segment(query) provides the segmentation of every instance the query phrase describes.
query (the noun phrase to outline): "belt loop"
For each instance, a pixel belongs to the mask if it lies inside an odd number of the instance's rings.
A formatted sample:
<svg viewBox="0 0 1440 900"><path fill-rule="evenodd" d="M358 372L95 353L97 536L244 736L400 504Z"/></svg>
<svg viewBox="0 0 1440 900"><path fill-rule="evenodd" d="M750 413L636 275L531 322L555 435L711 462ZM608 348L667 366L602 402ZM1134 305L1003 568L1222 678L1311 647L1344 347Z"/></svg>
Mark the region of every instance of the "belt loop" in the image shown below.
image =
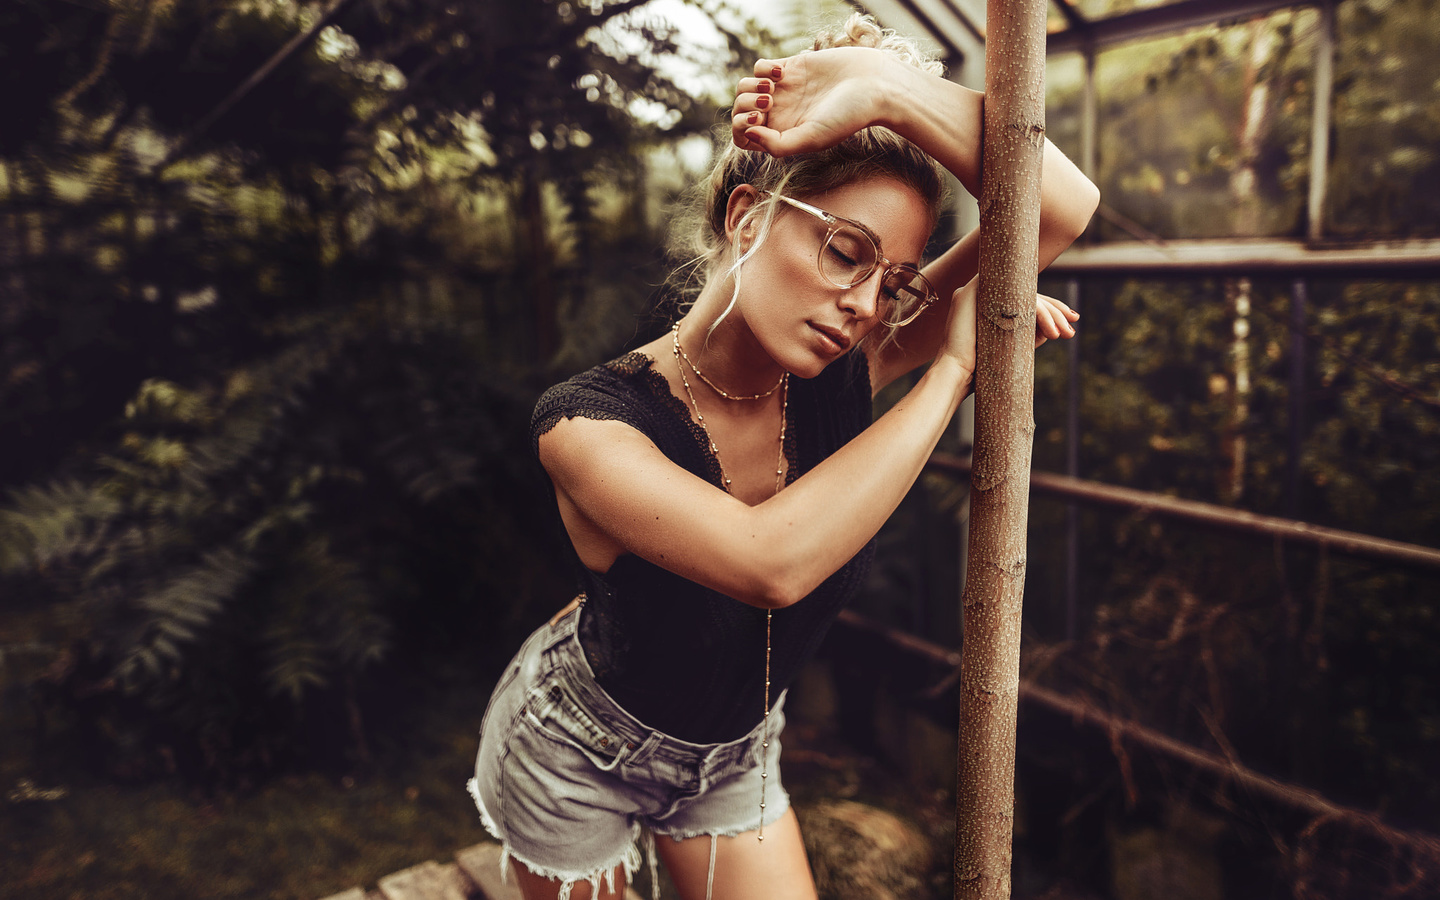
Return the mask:
<svg viewBox="0 0 1440 900"><path fill-rule="evenodd" d="M582 604L575 604L573 609L567 608L558 618L550 620L550 627L545 639L544 650L549 651L573 637L578 629L579 616L573 614L580 608Z"/></svg>
<svg viewBox="0 0 1440 900"><path fill-rule="evenodd" d="M651 731L629 755L629 764L634 765L644 764L656 751L663 740L663 735L659 732Z"/></svg>
<svg viewBox="0 0 1440 900"><path fill-rule="evenodd" d="M564 607L560 610L550 619L549 623L552 629L556 628L561 621L583 606L586 600L586 595L582 592L574 598Z"/></svg>

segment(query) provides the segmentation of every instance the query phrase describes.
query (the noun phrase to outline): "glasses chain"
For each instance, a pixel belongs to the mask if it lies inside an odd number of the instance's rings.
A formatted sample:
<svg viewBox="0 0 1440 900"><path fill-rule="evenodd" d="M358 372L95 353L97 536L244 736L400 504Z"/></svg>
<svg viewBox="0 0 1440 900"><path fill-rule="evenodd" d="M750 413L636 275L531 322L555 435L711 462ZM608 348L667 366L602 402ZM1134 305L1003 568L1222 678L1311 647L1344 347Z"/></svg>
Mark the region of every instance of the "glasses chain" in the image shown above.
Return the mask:
<svg viewBox="0 0 1440 900"><path fill-rule="evenodd" d="M672 327L673 352L684 389L717 463L725 491L729 492L732 481L726 476L718 448L708 430L685 372L685 366L680 365L681 359L706 383L727 399L761 399L781 390L781 418L775 488L777 494L781 488L784 464L784 452L788 404L788 372L783 373L777 385L766 393L752 397L733 397L723 392L701 374L684 352L679 339L679 322ZM760 815L758 841L763 842L768 766L771 665L771 631L773 610L766 610L765 667L763 697Z"/></svg>

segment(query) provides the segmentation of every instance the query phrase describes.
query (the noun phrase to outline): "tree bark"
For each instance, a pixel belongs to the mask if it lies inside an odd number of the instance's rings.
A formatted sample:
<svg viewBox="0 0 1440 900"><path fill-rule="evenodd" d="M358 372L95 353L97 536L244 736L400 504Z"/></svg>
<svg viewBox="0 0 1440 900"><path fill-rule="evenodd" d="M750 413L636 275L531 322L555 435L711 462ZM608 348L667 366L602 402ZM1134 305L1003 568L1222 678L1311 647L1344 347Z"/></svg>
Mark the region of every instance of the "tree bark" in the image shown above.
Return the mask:
<svg viewBox="0 0 1440 900"><path fill-rule="evenodd" d="M977 314L976 433L971 493L970 551L965 589L959 736L954 897L992 899L1010 897L1014 799L1014 771L1022 603L1026 557L1026 526L1034 421L1033 410L1035 295L1038 270L1039 194L1044 138L1045 3L1041 0L988 0L986 90L982 160L979 297Z"/></svg>

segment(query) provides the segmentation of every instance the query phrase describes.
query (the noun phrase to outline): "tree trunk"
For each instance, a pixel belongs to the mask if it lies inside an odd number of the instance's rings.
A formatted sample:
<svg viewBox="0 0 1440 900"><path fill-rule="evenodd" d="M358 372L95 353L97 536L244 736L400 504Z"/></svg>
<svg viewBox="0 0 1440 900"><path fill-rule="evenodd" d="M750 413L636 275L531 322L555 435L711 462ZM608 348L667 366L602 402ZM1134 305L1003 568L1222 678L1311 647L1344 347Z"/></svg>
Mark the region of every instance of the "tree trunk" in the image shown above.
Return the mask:
<svg viewBox="0 0 1440 900"><path fill-rule="evenodd" d="M519 215L522 238L519 244L525 248L529 271L524 281L531 294L527 300L533 311L535 360L543 367L548 367L559 346L557 305L552 274L554 259L548 236L543 194L544 184L538 162L521 166Z"/></svg>
<svg viewBox="0 0 1440 900"><path fill-rule="evenodd" d="M1257 166L1274 121L1274 96L1278 88L1282 62L1289 49L1289 41L1268 19L1258 18L1250 24L1250 46L1246 69L1242 119L1236 142L1238 162L1228 182L1235 210L1233 234L1245 237L1258 236L1263 229L1262 214L1263 199L1257 188L1259 177ZM1232 376L1225 385L1230 413L1221 435L1222 456L1225 461L1220 475L1219 495L1225 503L1237 504L1243 495L1246 475L1251 366L1249 343L1252 284L1249 278L1234 278L1226 280L1225 291L1232 322L1231 362Z"/></svg>
<svg viewBox="0 0 1440 900"><path fill-rule="evenodd" d="M1006 898L1010 897L1014 798L1014 763L1030 464L1035 426L1033 412L1035 296L1038 268L1039 192L1044 143L1045 3L1041 0L989 0L987 11L986 93L982 161L979 304L977 315L976 431L971 496L970 550L964 598L954 893L955 898Z"/></svg>

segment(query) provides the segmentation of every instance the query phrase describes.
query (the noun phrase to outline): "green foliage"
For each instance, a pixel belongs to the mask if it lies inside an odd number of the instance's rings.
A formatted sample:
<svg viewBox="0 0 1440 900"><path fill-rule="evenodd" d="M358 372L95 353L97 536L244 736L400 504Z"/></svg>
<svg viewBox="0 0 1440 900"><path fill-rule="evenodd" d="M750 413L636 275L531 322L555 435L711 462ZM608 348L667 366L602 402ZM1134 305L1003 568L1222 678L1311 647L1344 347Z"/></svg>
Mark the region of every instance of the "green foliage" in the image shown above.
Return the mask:
<svg viewBox="0 0 1440 900"><path fill-rule="evenodd" d="M1043 646L1026 661L1029 672L1169 734L1355 808L1380 810L1395 825L1433 833L1440 783L1431 760L1440 755L1440 703L1437 699L1440 575L1286 542L1210 532L1150 514L1080 507L1080 638ZM1080 476L1435 547L1440 545L1440 291L1434 282L1309 280L1303 323L1292 332L1293 281L1194 279L1085 282L1080 325ZM1094 230L1102 239L1130 239L1145 230L1166 238L1301 234L1308 189L1314 13L1285 11L1259 24L1207 30L1109 51L1100 58L1100 178L1104 202L1118 212ZM1435 106L1406 99L1433 93L1435 5L1427 0L1340 3L1327 236L1354 238L1433 235ZM1334 877L1334 896L1407 895L1404 854L1364 845L1339 826L1306 851L1321 882ZM1059 636L1062 504L1039 500L1033 510L1027 618L1042 641ZM1036 467L1064 471L1067 380L1065 354L1037 353ZM1253 196L1237 189L1246 84L1267 83L1268 126L1253 157ZM1076 152L1079 68L1052 86L1052 135ZM1189 801L1198 788L1181 767L1162 770L1171 798ZM1267 68L1246 75L1246 59L1262 33L1277 39ZM1213 795L1222 806L1233 801L1223 784ZM1346 862L1353 850L1375 871ZM1266 811L1265 828L1276 829L1280 814ZM1241 345L1248 389L1240 390ZM1061 297L1063 285L1041 285Z"/></svg>
<svg viewBox="0 0 1440 900"><path fill-rule="evenodd" d="M1415 188L1435 183L1440 176L1440 129L1431 99L1440 83L1440 54L1436 53L1436 23L1440 18L1440 5L1432 0L1360 0L1337 5L1339 39L1335 73L1337 98L1334 122L1334 156L1328 188L1328 221L1334 233L1353 237L1394 236L1435 236L1440 233L1440 200L1433 191Z"/></svg>
<svg viewBox="0 0 1440 900"><path fill-rule="evenodd" d="M1134 513L1085 511L1080 532L1082 618L1095 617L1083 640L1063 651L1056 675L1128 709L1131 715L1201 746L1233 746L1247 763L1365 807L1386 806L1406 820L1423 823L1440 794L1440 781L1421 763L1438 752L1440 706L1429 689L1440 676L1431 648L1440 640L1437 574L1272 541L1240 538ZM1234 318L1221 280L1086 284L1081 344L1081 476L1431 546L1440 545L1440 469L1435 458L1440 417L1436 364L1440 347L1440 294L1431 283L1314 283L1305 328L1299 497L1289 497L1291 284L1255 282L1247 319L1251 377L1243 425L1235 429ZM1061 571L1059 505L1039 503L1032 542L1034 624L1046 637L1056 634L1053 572ZM1067 379L1062 354L1037 355L1037 422L1063 423ZM1063 471L1064 425L1053 424L1037 432L1036 467ZM1237 435L1244 439L1244 484L1238 499L1226 494Z"/></svg>
<svg viewBox="0 0 1440 900"><path fill-rule="evenodd" d="M571 369L618 350L659 281L658 227L643 214L647 152L711 128L713 102L678 87L666 73L685 51L672 30L622 3L355 2L216 118L225 96L310 25L328 4L249 0L61 5L25 0L0 10L0 71L29 86L0 98L0 311L0 425L9 435L0 472L0 590L52 658L17 672L50 721L112 771L138 775L176 767L192 777L233 779L301 760L364 762L375 736L365 717L406 715L387 695L386 678L462 651L509 646L531 602L559 602L551 532L525 436L530 405L556 365ZM314 736L325 721L345 738Z"/></svg>

